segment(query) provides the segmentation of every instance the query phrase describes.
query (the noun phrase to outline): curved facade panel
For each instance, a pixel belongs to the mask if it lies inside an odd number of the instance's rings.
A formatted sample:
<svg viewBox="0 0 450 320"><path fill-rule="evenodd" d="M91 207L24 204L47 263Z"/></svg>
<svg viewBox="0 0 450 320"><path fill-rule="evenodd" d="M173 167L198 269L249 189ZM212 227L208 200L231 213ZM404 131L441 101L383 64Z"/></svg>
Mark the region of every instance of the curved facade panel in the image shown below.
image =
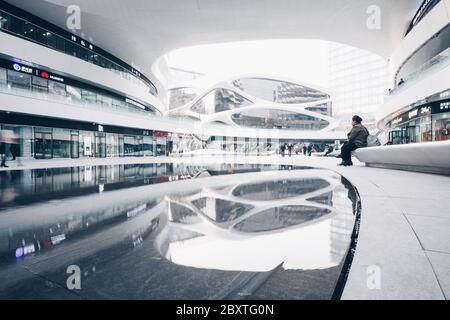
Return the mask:
<svg viewBox="0 0 450 320"><path fill-rule="evenodd" d="M330 99L330 95L319 90L311 88L306 86L285 81L260 78L243 78L233 82L234 86L247 93L260 99L283 104L298 104L315 102Z"/></svg>
<svg viewBox="0 0 450 320"><path fill-rule="evenodd" d="M240 113L233 114L231 118L233 122L240 126L247 127L270 129L284 129L307 130L323 130L331 124L328 121L299 113L290 111L271 109L262 109L245 111Z"/></svg>
<svg viewBox="0 0 450 320"><path fill-rule="evenodd" d="M260 129L266 129L308 131L330 131L337 127L336 122L332 117L332 102L331 95L324 90L301 84L296 84L292 81L273 79L266 77L237 77L214 85L202 90L190 87L189 92L202 92L194 99L189 95L190 102L178 107L178 101L171 99L176 106L170 106L169 116L198 119L204 124L210 123L227 125L233 127ZM178 91L172 90L174 94L179 95Z"/></svg>

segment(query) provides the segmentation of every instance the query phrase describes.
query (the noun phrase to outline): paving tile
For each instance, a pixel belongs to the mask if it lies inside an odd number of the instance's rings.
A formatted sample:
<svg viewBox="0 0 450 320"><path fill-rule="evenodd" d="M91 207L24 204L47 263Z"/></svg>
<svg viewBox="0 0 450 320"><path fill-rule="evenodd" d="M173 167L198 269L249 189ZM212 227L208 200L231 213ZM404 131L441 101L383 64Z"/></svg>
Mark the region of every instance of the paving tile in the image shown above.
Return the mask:
<svg viewBox="0 0 450 320"><path fill-rule="evenodd" d="M389 244L386 245L387 250L376 252L366 252L366 254L356 255L351 270L344 292L342 300L443 300L444 297L428 260L423 251L395 251L389 250ZM379 271L379 277L374 275ZM376 285L379 278L379 287Z"/></svg>
<svg viewBox="0 0 450 320"><path fill-rule="evenodd" d="M448 301L450 298L450 254L445 254L433 252L426 252L430 260L439 282L446 298Z"/></svg>
<svg viewBox="0 0 450 320"><path fill-rule="evenodd" d="M425 250L438 251L443 252L450 253L450 219L444 218L439 218L423 216L411 215L407 215L410 222L418 236Z"/></svg>

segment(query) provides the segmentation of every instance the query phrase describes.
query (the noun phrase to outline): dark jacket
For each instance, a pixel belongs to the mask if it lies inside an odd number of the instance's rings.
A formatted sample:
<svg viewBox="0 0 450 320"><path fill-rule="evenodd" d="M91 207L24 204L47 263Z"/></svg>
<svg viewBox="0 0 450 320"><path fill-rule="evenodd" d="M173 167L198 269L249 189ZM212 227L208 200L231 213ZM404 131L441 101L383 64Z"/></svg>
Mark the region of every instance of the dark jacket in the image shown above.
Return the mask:
<svg viewBox="0 0 450 320"><path fill-rule="evenodd" d="M0 154L5 154L6 150L6 144L2 142L0 142Z"/></svg>
<svg viewBox="0 0 450 320"><path fill-rule="evenodd" d="M368 130L361 124L357 124L359 125L354 126L350 133L349 132L348 137L349 143L355 144L358 148L362 148L367 147L367 139L369 135L369 134Z"/></svg>

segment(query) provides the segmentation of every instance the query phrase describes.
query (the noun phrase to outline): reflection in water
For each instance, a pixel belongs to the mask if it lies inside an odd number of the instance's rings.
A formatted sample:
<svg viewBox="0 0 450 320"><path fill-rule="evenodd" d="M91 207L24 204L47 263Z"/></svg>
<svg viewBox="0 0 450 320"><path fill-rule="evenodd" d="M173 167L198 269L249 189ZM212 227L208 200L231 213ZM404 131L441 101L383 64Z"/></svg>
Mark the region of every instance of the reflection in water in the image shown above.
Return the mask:
<svg viewBox="0 0 450 320"><path fill-rule="evenodd" d="M272 208L264 211L241 222L235 226L235 229L245 232L261 232L281 229L302 224L319 218L332 212L331 210L323 208L318 208L303 206L285 206L283 207Z"/></svg>
<svg viewBox="0 0 450 320"><path fill-rule="evenodd" d="M245 199L256 200L274 200L301 195L329 186L328 181L321 179L305 179L301 180L278 180L255 184L250 184L236 187L232 194Z"/></svg>
<svg viewBox="0 0 450 320"><path fill-rule="evenodd" d="M80 296L88 298L156 298L182 299L231 298L242 295L243 289L250 298L285 299L318 298L328 299L332 296L349 250L359 198L353 186L336 173L305 168L284 168L269 166L240 166L220 165L205 167L166 165L141 166L91 167L90 179L86 179L86 168L59 169L54 171L24 172L14 178L2 176L1 189L14 190L15 197L2 196L0 222L0 298L65 298L59 290L46 288L49 281L64 287L67 266L75 264L80 266L86 274ZM329 279L321 286L305 286L305 290L287 290L294 281L323 281ZM281 294L270 279L286 286ZM37 281L35 274L48 279L44 284ZM199 177L194 185L183 179ZM164 182L176 181L159 186L152 184ZM113 285L108 282L111 277L117 280ZM103 184L103 190L99 191L98 184ZM42 200L43 189L48 192Z"/></svg>

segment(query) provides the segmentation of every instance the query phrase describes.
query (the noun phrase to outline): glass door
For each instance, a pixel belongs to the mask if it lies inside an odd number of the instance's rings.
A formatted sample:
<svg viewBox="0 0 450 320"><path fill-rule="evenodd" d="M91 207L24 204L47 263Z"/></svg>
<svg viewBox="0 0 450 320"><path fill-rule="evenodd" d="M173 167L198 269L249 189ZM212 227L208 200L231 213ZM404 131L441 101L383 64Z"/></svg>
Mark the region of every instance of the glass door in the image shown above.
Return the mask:
<svg viewBox="0 0 450 320"><path fill-rule="evenodd" d="M71 134L71 158L76 159L77 159L80 157L79 148L80 143L79 140L79 132L77 131L72 131Z"/></svg>
<svg viewBox="0 0 450 320"><path fill-rule="evenodd" d="M119 157L123 157L125 156L124 145L124 137L121 135L118 140L119 146L118 144Z"/></svg>
<svg viewBox="0 0 450 320"><path fill-rule="evenodd" d="M135 145L136 152L136 156L141 157L145 156L144 155L144 143L143 136L137 136L135 142L136 140L136 147Z"/></svg>
<svg viewBox="0 0 450 320"><path fill-rule="evenodd" d="M95 137L95 157L100 158L106 158L106 138L105 134L96 134Z"/></svg>
<svg viewBox="0 0 450 320"><path fill-rule="evenodd" d="M44 132L36 130L35 132L34 141L35 159L52 159L53 157L53 146L52 148L53 140L52 133L51 131L47 132Z"/></svg>

